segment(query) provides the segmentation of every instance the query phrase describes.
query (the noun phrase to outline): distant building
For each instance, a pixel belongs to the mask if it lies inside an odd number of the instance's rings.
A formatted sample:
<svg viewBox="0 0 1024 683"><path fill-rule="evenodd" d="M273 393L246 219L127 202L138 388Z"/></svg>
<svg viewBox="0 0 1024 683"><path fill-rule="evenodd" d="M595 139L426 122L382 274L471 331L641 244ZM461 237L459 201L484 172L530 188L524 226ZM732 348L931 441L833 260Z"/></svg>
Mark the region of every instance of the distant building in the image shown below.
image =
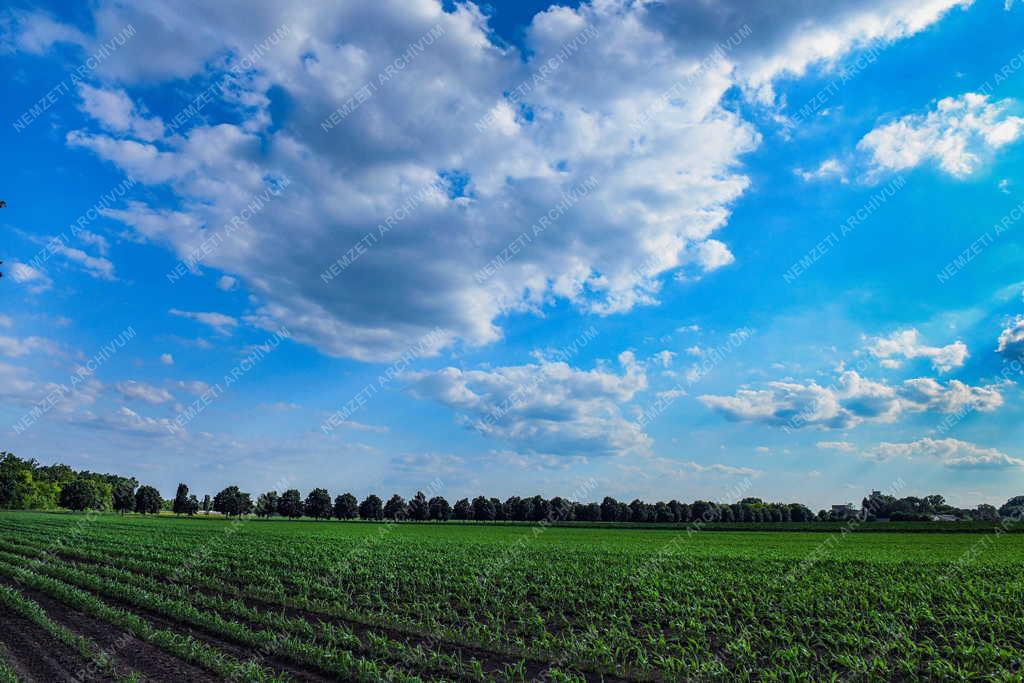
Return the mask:
<svg viewBox="0 0 1024 683"><path fill-rule="evenodd" d="M955 522L960 520L957 516L949 514L936 514L931 516L932 521L947 522Z"/></svg>

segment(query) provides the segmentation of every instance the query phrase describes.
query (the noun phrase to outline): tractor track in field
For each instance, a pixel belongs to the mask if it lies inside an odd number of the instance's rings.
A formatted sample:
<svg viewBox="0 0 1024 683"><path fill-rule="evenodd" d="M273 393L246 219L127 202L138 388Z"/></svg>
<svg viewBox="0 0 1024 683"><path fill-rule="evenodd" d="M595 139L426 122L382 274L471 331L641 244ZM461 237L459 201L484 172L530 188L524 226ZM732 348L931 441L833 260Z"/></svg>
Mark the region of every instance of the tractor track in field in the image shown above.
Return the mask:
<svg viewBox="0 0 1024 683"><path fill-rule="evenodd" d="M492 676L525 661L526 677L529 681L542 680L547 671L555 665L567 666L580 675L589 683L628 683L639 679L627 678L611 673L575 667L571 662L559 662L557 658L545 660L496 651L473 645L459 644L446 639L436 638L329 614L281 604L242 595L227 594L216 589L190 584L186 581L174 581L165 576L139 571L143 575L167 585L183 586L209 597L236 599L252 609L284 614L290 617L302 619L314 625L320 622L349 628L365 647L369 649L369 635L380 635L412 647L419 647L458 657L462 661L477 660L486 674ZM183 628L196 632L191 634L198 638L217 641L214 645L222 649L232 648L239 649L238 645L226 643L221 635L190 625L180 623L107 596L96 595L105 601L144 616L148 619L166 622L169 629L179 631ZM100 562L55 551L53 555L70 564L85 566L110 566ZM265 626L228 615L227 618L243 623L253 630L266 630ZM287 661L271 659L276 669L278 663L286 667L295 665ZM402 663L392 658L382 660L403 669ZM434 672L452 677L451 672ZM250 652L241 647L250 657ZM87 592L93 591L79 587Z"/></svg>
<svg viewBox="0 0 1024 683"><path fill-rule="evenodd" d="M0 583L16 588L43 608L51 619L71 631L92 639L117 663L133 669L144 676L146 680L158 681L185 680L196 683L216 683L217 677L202 667L185 661L106 621L75 609L44 592L3 577ZM85 668L87 675L78 680L103 680L96 677L96 667L87 664Z"/></svg>

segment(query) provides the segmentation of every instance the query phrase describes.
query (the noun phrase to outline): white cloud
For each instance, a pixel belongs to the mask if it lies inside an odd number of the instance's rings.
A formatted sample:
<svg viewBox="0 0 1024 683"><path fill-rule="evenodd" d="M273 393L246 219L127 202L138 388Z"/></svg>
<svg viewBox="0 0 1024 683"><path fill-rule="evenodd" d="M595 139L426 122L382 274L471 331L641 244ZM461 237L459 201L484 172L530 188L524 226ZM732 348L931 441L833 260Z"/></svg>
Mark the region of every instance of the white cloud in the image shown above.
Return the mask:
<svg viewBox="0 0 1024 683"><path fill-rule="evenodd" d="M86 244L96 247L101 256L106 256L109 251L109 243L105 237L87 230L80 230L77 235L77 238Z"/></svg>
<svg viewBox="0 0 1024 683"><path fill-rule="evenodd" d="M146 117L132 101L124 90L107 90L80 83L79 92L82 99L82 110L95 119L106 129L119 134L128 135L147 141L151 141L160 138L164 135L164 126L159 117Z"/></svg>
<svg viewBox="0 0 1024 683"><path fill-rule="evenodd" d="M125 397L140 400L153 405L157 405L171 401L173 397L167 390L144 383L133 380L125 380L114 385L114 389Z"/></svg>
<svg viewBox="0 0 1024 683"><path fill-rule="evenodd" d="M699 332L701 328L696 324L691 324L678 327L675 331L680 333L691 332Z"/></svg>
<svg viewBox="0 0 1024 683"><path fill-rule="evenodd" d="M943 347L928 346L921 342L919 332L914 328L894 332L887 337L874 337L867 340L866 349L875 357L881 359L890 359L894 356L900 356L907 359L912 359L921 357L930 359L934 369L941 373L962 367L968 355L968 348L963 342L958 341ZM898 363L894 364L883 361L883 366L888 368L899 367Z"/></svg>
<svg viewBox="0 0 1024 683"><path fill-rule="evenodd" d="M1003 178L998 183L998 188L1002 193L1006 194L1010 194L1010 190L1011 182L1007 179Z"/></svg>
<svg viewBox="0 0 1024 683"><path fill-rule="evenodd" d="M846 441L820 441L815 444L819 449L832 450L837 450L842 452L851 453L856 451L856 446L850 442Z"/></svg>
<svg viewBox="0 0 1024 683"><path fill-rule="evenodd" d="M48 15L41 12L29 12L15 11L10 14L15 22L14 41L13 47L32 54L42 54L56 43L66 43L84 46L89 44L90 40L77 29L57 21Z"/></svg>
<svg viewBox="0 0 1024 683"><path fill-rule="evenodd" d="M198 380L184 381L180 380L176 382L175 386L180 390L195 396L200 396L210 389L210 385L208 383Z"/></svg>
<svg viewBox="0 0 1024 683"><path fill-rule="evenodd" d="M138 203L104 213L185 258L264 190L268 176L290 178L280 210L261 211L206 258L203 265L235 274L257 300L257 323L271 330L285 324L297 340L330 354L368 360L395 358L436 326L442 329L431 352L455 343L486 344L502 338L499 322L507 312L536 312L562 301L605 316L654 303L672 271L692 280L735 260L729 246L715 237L749 184L741 160L761 142L759 132L722 98L738 85L767 103L774 77L802 75L812 65L829 66L851 51L913 35L940 19L957 0L906 0L827 4L790 0L778 3L637 3L612 0L549 9L533 18L524 37L527 53L492 43L487 17L471 4L456 4L446 13L439 2L328 3L302 14L282 7L159 1L97 5L93 20L99 38L132 23L140 36L99 65L99 75L128 89L91 94L104 130L71 131L66 140L110 161L143 183L170 186L179 210ZM253 68L230 77L221 102L170 135L158 136L155 121L143 134L130 94L135 83L213 81L284 23L289 33L262 53ZM468 178L464 197L431 192L334 280L323 281L320 273L447 170ZM436 26L443 33L356 108L328 130L320 124L405 49ZM570 192L592 177L598 181L591 192L486 279L475 276ZM269 92L278 87L292 103L287 121L272 121ZM564 61L556 56L588 28L594 36ZM749 33L725 54L718 48L747 24ZM548 78L533 78L553 58L560 64ZM518 103L508 97L520 83L531 84ZM503 114L493 125L475 126L494 110ZM423 112L457 112L456 116L421 116Z"/></svg>
<svg viewBox="0 0 1024 683"><path fill-rule="evenodd" d="M407 374L410 393L417 398L434 400L453 409L459 424L484 436L504 441L520 452L556 455L604 456L648 452L651 441L639 424L626 419L621 413L620 406L631 401L637 392L646 388L646 375L628 354L620 356L624 372L619 375L602 368L587 371L576 369L563 362L545 361L535 364L479 370L462 370L452 367L436 371Z"/></svg>
<svg viewBox="0 0 1024 683"><path fill-rule="evenodd" d="M160 362L166 365L174 365L174 360L172 354L168 353L164 353L160 355Z"/></svg>
<svg viewBox="0 0 1024 683"><path fill-rule="evenodd" d="M1016 458L994 448L984 448L972 443L951 438L941 439L924 438L917 441L906 443L894 443L884 442L865 453L866 457L882 460L896 457L912 459L925 459L938 461L947 467L961 469L980 469L1018 467L1024 467L1024 459Z"/></svg>
<svg viewBox="0 0 1024 683"><path fill-rule="evenodd" d="M63 256L69 260L82 266L86 273L93 277L110 281L116 280L113 263L106 258L92 256L82 250L68 246L58 241L52 241L50 247L54 252Z"/></svg>
<svg viewBox="0 0 1024 683"><path fill-rule="evenodd" d="M644 458L635 464L620 464L616 467L623 472L647 480L668 480L672 479L685 480L693 479L695 475L711 475L756 477L762 474L762 470L745 467L738 467L721 463L705 464L666 457L651 456Z"/></svg>
<svg viewBox="0 0 1024 683"><path fill-rule="evenodd" d="M663 367L667 368L671 366L675 353L667 350L662 350L654 355L654 360Z"/></svg>
<svg viewBox="0 0 1024 683"><path fill-rule="evenodd" d="M858 149L870 155L870 161L876 171L887 170L897 171L915 167L927 161L935 161L942 170L956 177L965 177L973 173L992 152L1019 139L1024 132L1024 118L1007 114L1010 107L1015 104L1013 100L1006 99L991 103L987 95L968 93L957 97L950 97L939 101L934 109L925 115L914 114L903 117L894 122L875 128L858 143Z"/></svg>
<svg viewBox="0 0 1024 683"><path fill-rule="evenodd" d="M13 323L12 319L6 315L0 314L0 327L12 327Z"/></svg>
<svg viewBox="0 0 1024 683"><path fill-rule="evenodd" d="M387 433L391 430L386 426L372 425L350 420L340 420L331 425L341 429L349 429L355 431L377 433Z"/></svg>
<svg viewBox="0 0 1024 683"><path fill-rule="evenodd" d="M12 262L10 274L13 280L20 284L24 284L28 287L30 291L37 293L49 289L52 285L51 279L42 271L26 264L18 262Z"/></svg>
<svg viewBox="0 0 1024 683"><path fill-rule="evenodd" d="M790 428L815 427L825 429L846 429L864 422L892 422L908 413L927 411L954 413L969 410L992 412L1003 404L1002 385L971 386L954 379L943 385L932 378L914 378L893 386L863 378L856 371L844 371L833 386L823 387L816 383L770 382L767 389L741 389L731 396L705 395L698 397L701 402L732 420L758 422L775 426L786 426Z"/></svg>
<svg viewBox="0 0 1024 683"><path fill-rule="evenodd" d="M290 402L280 401L262 405L265 407L276 412L289 412L295 410L301 409L301 405L296 403Z"/></svg>
<svg viewBox="0 0 1024 683"><path fill-rule="evenodd" d="M216 312L197 312L185 311L173 308L168 311L172 315L193 320L212 327L217 333L226 335L231 333L232 329L238 326L238 320L228 315Z"/></svg>
<svg viewBox="0 0 1024 683"><path fill-rule="evenodd" d="M220 290L225 291L229 291L233 289L237 283L237 279L231 276L224 275L219 278L217 282L217 286Z"/></svg>
<svg viewBox="0 0 1024 683"><path fill-rule="evenodd" d="M99 430L115 432L131 436L142 437L167 437L183 435L183 429L172 420L167 418L155 418L142 415L122 405L112 413L105 415L97 415L89 413L76 417L73 422L81 426Z"/></svg>
<svg viewBox="0 0 1024 683"><path fill-rule="evenodd" d="M34 336L25 337L20 339L6 336L0 336L0 355L11 357L20 357L37 351L47 353L52 355L59 353L59 346L54 342L45 338Z"/></svg>
<svg viewBox="0 0 1024 683"><path fill-rule="evenodd" d="M849 182L845 175L846 170L844 165L835 158L825 159L816 169L810 171L804 170L799 168L795 170L796 175L806 182L828 179L833 177L837 178L843 183Z"/></svg>
<svg viewBox="0 0 1024 683"><path fill-rule="evenodd" d="M1006 326L1001 332L998 341L997 352L1008 360L1015 360L1024 358L1024 316L1018 315L1014 319L1007 321Z"/></svg>

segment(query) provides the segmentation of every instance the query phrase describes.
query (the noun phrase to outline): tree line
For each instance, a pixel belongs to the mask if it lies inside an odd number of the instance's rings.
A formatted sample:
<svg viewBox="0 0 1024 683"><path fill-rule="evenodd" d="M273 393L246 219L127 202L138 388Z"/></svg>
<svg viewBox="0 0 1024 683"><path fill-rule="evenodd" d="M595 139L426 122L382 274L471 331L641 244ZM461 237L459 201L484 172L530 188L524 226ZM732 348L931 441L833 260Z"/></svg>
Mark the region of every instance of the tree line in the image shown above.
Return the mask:
<svg viewBox="0 0 1024 683"><path fill-rule="evenodd" d="M1024 496L1013 497L998 509L985 503L971 510L949 506L941 495L897 498L876 491L863 499L861 509L821 510L815 513L801 503L776 503L749 496L733 504L699 500L687 504L676 500L651 503L636 499L628 503L607 496L600 502L578 502L557 496L549 499L542 496L500 498L481 496L458 499L453 505L443 496L428 497L421 491L408 500L396 493L386 501L372 493L360 501L350 492L332 498L325 488L315 488L304 498L296 488L284 492L268 491L254 499L237 486L228 486L214 496L205 495L201 501L181 482L173 499L165 501L155 486L139 485L137 479L75 470L65 465L43 466L31 459L19 459L13 453L0 452L0 509L54 509L114 511L122 513L159 514L163 509L181 515L216 512L228 516L284 517L289 518L437 521L455 520L540 522L545 521L619 522L645 523L732 522L744 523L840 521L857 517L870 520L913 521L931 520L936 515L948 515L956 519L990 521L1009 516L1024 517Z"/></svg>

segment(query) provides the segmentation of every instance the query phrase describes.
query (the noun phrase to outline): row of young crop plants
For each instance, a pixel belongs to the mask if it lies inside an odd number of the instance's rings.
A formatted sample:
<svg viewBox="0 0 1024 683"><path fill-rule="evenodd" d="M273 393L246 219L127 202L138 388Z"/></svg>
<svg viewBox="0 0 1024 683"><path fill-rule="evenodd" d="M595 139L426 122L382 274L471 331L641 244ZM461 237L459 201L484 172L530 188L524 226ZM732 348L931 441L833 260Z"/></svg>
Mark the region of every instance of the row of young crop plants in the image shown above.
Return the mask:
<svg viewBox="0 0 1024 683"><path fill-rule="evenodd" d="M512 659L486 669L481 661L463 658L419 643L413 646L389 638L385 632L365 631L361 638L343 623L328 623L322 620L287 616L277 611L256 609L239 600L223 597L236 592L228 585L215 586L222 591L196 591L184 584L168 583L166 575L160 579L138 572L95 564L79 565L70 560L53 559L42 546L5 541L0 544L0 575L14 578L63 600L67 595L53 592L54 586L60 584L126 605L130 609L153 613L223 638L254 652L270 653L275 658L351 680L408 680L411 676L401 672L426 672L444 679L465 680L526 680L527 666L523 661ZM550 680L572 680L576 678L553 671L549 673Z"/></svg>
<svg viewBox="0 0 1024 683"><path fill-rule="evenodd" d="M139 537L140 544L112 538L67 550L69 558L97 564L110 555L125 573L109 577L128 584L134 575L199 587L216 595L237 595L273 606L307 611L306 615L388 627L388 632L441 633L440 650L451 652L453 643L473 643L489 651L492 663L503 653L554 659L566 655L582 669L612 671L638 678L682 672L722 675L724 671L755 671L767 663L797 672L869 671L897 664L909 673L937 675L960 671L998 675L1012 671L1015 653L1021 650L1021 582L1008 581L1003 568L973 567L959 572L937 587L934 567L822 562L787 584L775 585L792 563L764 560L714 562L681 560L647 566L642 555L531 551L509 559L507 568L481 582L450 570L477 567L494 548L473 546L443 548L435 543L412 547L381 544L347 564L331 564L362 546L332 544L318 553L307 544L267 537L255 564L251 546L216 545L199 570L182 577L172 574L196 549L196 535L173 548L149 546ZM229 618L259 622L249 606L212 602L186 591L173 599L199 604ZM893 638L892 614L903 614L910 625L896 632L925 633L924 637ZM6 551L26 557L29 550L5 534ZM31 548L46 548L47 534L21 536ZM325 582L322 567L342 569ZM118 558L118 546L133 549ZM405 660L408 667L425 664Z"/></svg>

